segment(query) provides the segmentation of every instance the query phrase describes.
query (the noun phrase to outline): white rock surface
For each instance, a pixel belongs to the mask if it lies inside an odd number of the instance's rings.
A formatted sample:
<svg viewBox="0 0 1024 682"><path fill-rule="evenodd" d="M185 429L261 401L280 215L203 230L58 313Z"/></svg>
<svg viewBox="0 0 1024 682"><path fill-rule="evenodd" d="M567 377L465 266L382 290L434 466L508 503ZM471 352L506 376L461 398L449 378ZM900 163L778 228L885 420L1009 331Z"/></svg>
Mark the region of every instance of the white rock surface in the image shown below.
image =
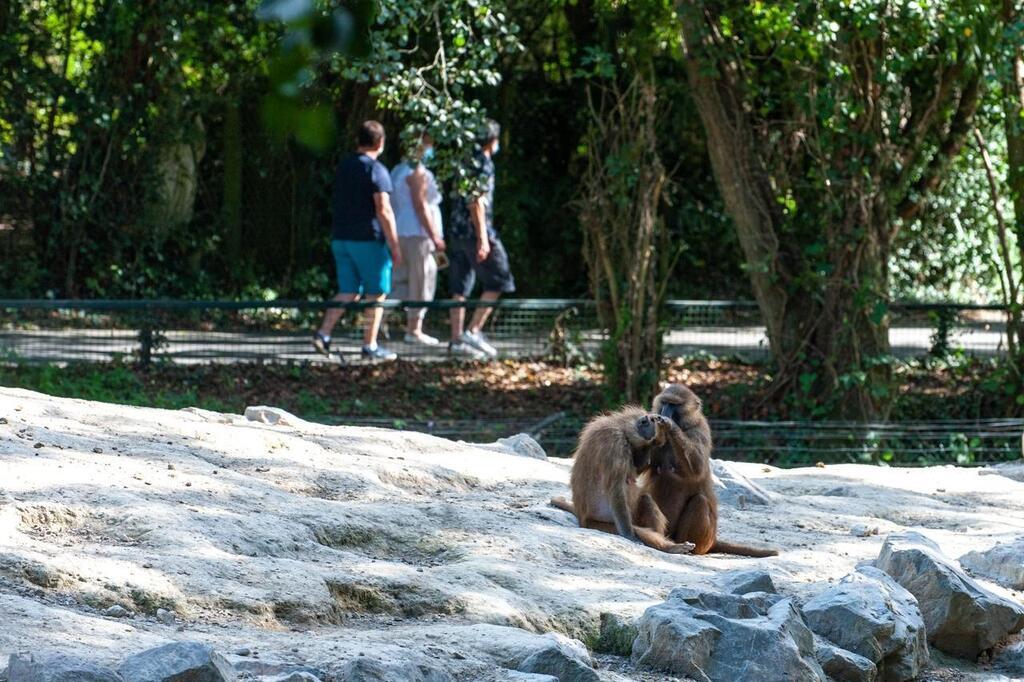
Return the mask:
<svg viewBox="0 0 1024 682"><path fill-rule="evenodd" d="M592 661L601 680L663 679L587 653L579 641L597 642L602 613L614 614L629 622L678 587L712 589L717 574L768 567L778 593L801 600L878 554L883 538L850 536L854 523L877 525L885 533L923 526L954 557L1016 537L1024 523L1024 483L963 468L891 469L850 465L784 470L753 464L729 465L771 496L771 506L721 506L720 534L731 541L777 546L780 557L669 556L607 534L579 529L572 516L548 506L550 496L567 494L568 461L531 458L417 434L380 429L322 426L284 416L276 423L202 411L145 409L53 398L17 389L0 390L0 505L0 670L12 653L58 651L114 668L129 655L173 641L199 641L214 647L239 668L246 659L263 667L267 677L305 671L330 679L359 657L408 670L424 665L455 680L512 680L515 668L552 645L554 634L583 661ZM134 613L131 619L106 618L101 612L117 604ZM174 616L159 621L159 608ZM229 655L249 648L248 658Z"/></svg>

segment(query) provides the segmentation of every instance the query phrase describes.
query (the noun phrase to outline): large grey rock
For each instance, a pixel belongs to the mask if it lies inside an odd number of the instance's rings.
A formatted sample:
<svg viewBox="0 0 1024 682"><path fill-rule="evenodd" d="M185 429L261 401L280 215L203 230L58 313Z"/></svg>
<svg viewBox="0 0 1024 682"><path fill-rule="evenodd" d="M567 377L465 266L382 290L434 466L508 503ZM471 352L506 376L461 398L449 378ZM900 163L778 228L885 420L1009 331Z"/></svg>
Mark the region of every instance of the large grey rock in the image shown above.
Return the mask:
<svg viewBox="0 0 1024 682"><path fill-rule="evenodd" d="M986 578L1015 590L1024 590L1024 536L1009 543L1000 543L985 552L971 552L960 558L959 564L976 575Z"/></svg>
<svg viewBox="0 0 1024 682"><path fill-rule="evenodd" d="M873 662L862 656L837 646L825 639L816 635L814 639L815 643L815 657L829 678L838 682L874 682L878 677L878 670Z"/></svg>
<svg viewBox="0 0 1024 682"><path fill-rule="evenodd" d="M563 679L592 679L592 659L586 646L580 641L558 633L550 632L540 635L518 628L485 624L470 625L451 629L448 644L463 650L471 650L479 657L488 659L496 668L543 674L559 675L553 670L576 671L572 673L583 677L568 677Z"/></svg>
<svg viewBox="0 0 1024 682"><path fill-rule="evenodd" d="M122 678L113 670L79 658L57 653L43 653L39 654L12 654L9 659L7 678L8 682L122 682Z"/></svg>
<svg viewBox="0 0 1024 682"><path fill-rule="evenodd" d="M740 595L755 592L761 592L775 594L777 590L770 573L763 569L744 569L725 572L717 575L713 578L714 585L726 593Z"/></svg>
<svg viewBox="0 0 1024 682"><path fill-rule="evenodd" d="M543 448L533 437L526 433L520 433L504 438L500 438L492 443L472 444L474 447L514 455L542 460L546 460L547 456Z"/></svg>
<svg viewBox="0 0 1024 682"><path fill-rule="evenodd" d="M741 508L759 505L767 505L771 503L771 497L768 492L742 474L734 463L713 459L712 464L714 487L717 498L720 503Z"/></svg>
<svg viewBox="0 0 1024 682"><path fill-rule="evenodd" d="M1001 650L997 652L993 662L994 669L1016 680L1024 680L1024 638L1008 645Z"/></svg>
<svg viewBox="0 0 1024 682"><path fill-rule="evenodd" d="M739 595L678 589L673 591L665 602L648 608L638 621L639 635L634 643L632 658L638 666L684 675L705 682L722 682L748 680L785 680L793 682L826 680L825 673L815 659L813 635L791 600L762 593Z"/></svg>
<svg viewBox="0 0 1024 682"><path fill-rule="evenodd" d="M802 610L807 623L813 631L841 648L865 658L877 667L879 679L889 682L899 682L915 679L929 661L925 624L914 596L879 569L868 566L859 569L805 603Z"/></svg>
<svg viewBox="0 0 1024 682"><path fill-rule="evenodd" d="M1018 461L1007 462L983 468L979 470L979 475L1000 475L1020 482L1024 482L1024 460L1016 460ZM1024 456L1024 435L1022 435L1022 456Z"/></svg>
<svg viewBox="0 0 1024 682"><path fill-rule="evenodd" d="M340 682L451 682L452 678L444 671L432 667L426 664L403 661L399 662L382 661L367 657L358 657L347 662L338 673L337 678Z"/></svg>
<svg viewBox="0 0 1024 682"><path fill-rule="evenodd" d="M175 642L138 653L127 658L118 669L125 682L226 682L235 680L236 672L228 661L210 647L198 642Z"/></svg>
<svg viewBox="0 0 1024 682"><path fill-rule="evenodd" d="M992 647L1007 635L1024 629L1024 606L991 592L963 573L954 563L944 556L938 546L928 538L914 531L890 535L884 543L876 564L910 592L917 599L927 630L929 642L938 649L958 657L974 659L983 651Z"/></svg>
<svg viewBox="0 0 1024 682"><path fill-rule="evenodd" d="M562 682L600 682L599 675L587 664L582 661L570 651L555 643L535 652L525 659L516 669L522 672L552 675Z"/></svg>

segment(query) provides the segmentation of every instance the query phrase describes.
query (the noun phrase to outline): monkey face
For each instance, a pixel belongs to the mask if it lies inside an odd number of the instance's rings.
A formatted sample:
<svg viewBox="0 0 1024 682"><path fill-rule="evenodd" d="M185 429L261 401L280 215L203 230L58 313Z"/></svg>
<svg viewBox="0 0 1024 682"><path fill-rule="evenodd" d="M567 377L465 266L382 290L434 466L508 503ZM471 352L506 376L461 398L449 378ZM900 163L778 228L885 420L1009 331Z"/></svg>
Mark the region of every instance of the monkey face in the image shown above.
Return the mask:
<svg viewBox="0 0 1024 682"><path fill-rule="evenodd" d="M668 402L664 402L661 406L659 414L665 418L670 419L678 425L680 422L680 415L679 406L673 403Z"/></svg>

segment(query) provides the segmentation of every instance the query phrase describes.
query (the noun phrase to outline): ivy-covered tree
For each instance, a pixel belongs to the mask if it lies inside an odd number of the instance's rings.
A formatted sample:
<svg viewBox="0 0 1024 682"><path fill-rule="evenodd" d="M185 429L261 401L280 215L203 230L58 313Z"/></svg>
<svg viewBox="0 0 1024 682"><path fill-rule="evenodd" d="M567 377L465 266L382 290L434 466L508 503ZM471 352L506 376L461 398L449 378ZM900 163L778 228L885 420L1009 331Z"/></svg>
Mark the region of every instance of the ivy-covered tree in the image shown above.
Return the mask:
<svg viewBox="0 0 1024 682"><path fill-rule="evenodd" d="M705 130L711 166L740 241L753 290L766 324L777 369L774 385L776 395L812 408L812 412L862 419L884 417L893 398L888 340L889 258L902 225L919 214L969 136L987 68L1002 25L998 7L989 2L888 3L881 0L790 0L783 2L684 2L681 13L688 81Z"/></svg>

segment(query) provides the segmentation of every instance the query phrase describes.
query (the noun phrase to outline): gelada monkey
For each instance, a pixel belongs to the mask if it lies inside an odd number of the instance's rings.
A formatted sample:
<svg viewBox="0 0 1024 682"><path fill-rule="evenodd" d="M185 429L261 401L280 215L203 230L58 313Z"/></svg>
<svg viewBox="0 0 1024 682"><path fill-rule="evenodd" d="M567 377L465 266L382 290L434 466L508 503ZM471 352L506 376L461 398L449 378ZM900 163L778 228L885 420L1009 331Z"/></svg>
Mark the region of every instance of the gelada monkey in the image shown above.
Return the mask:
<svg viewBox="0 0 1024 682"><path fill-rule="evenodd" d="M668 419L648 414L636 407L627 407L615 412L599 416L590 421L581 432L575 454L570 480L573 503L560 497L550 500L553 505L576 515L581 527L609 532L669 553L683 554L691 552L694 544L671 542L666 537L667 521L650 496L643 493L637 483L637 476L651 466L651 455L655 448L663 443L669 426Z"/></svg>
<svg viewBox="0 0 1024 682"><path fill-rule="evenodd" d="M652 497L667 520L666 536L677 542L690 542L695 545L694 554L723 553L754 557L776 556L777 550L757 548L717 540L718 512L710 462L712 443L710 428L703 413L700 399L690 389L678 384L671 384L654 399L653 411L670 421L664 444L656 447L665 452L656 452L651 455L672 463L647 472L642 490Z"/></svg>

